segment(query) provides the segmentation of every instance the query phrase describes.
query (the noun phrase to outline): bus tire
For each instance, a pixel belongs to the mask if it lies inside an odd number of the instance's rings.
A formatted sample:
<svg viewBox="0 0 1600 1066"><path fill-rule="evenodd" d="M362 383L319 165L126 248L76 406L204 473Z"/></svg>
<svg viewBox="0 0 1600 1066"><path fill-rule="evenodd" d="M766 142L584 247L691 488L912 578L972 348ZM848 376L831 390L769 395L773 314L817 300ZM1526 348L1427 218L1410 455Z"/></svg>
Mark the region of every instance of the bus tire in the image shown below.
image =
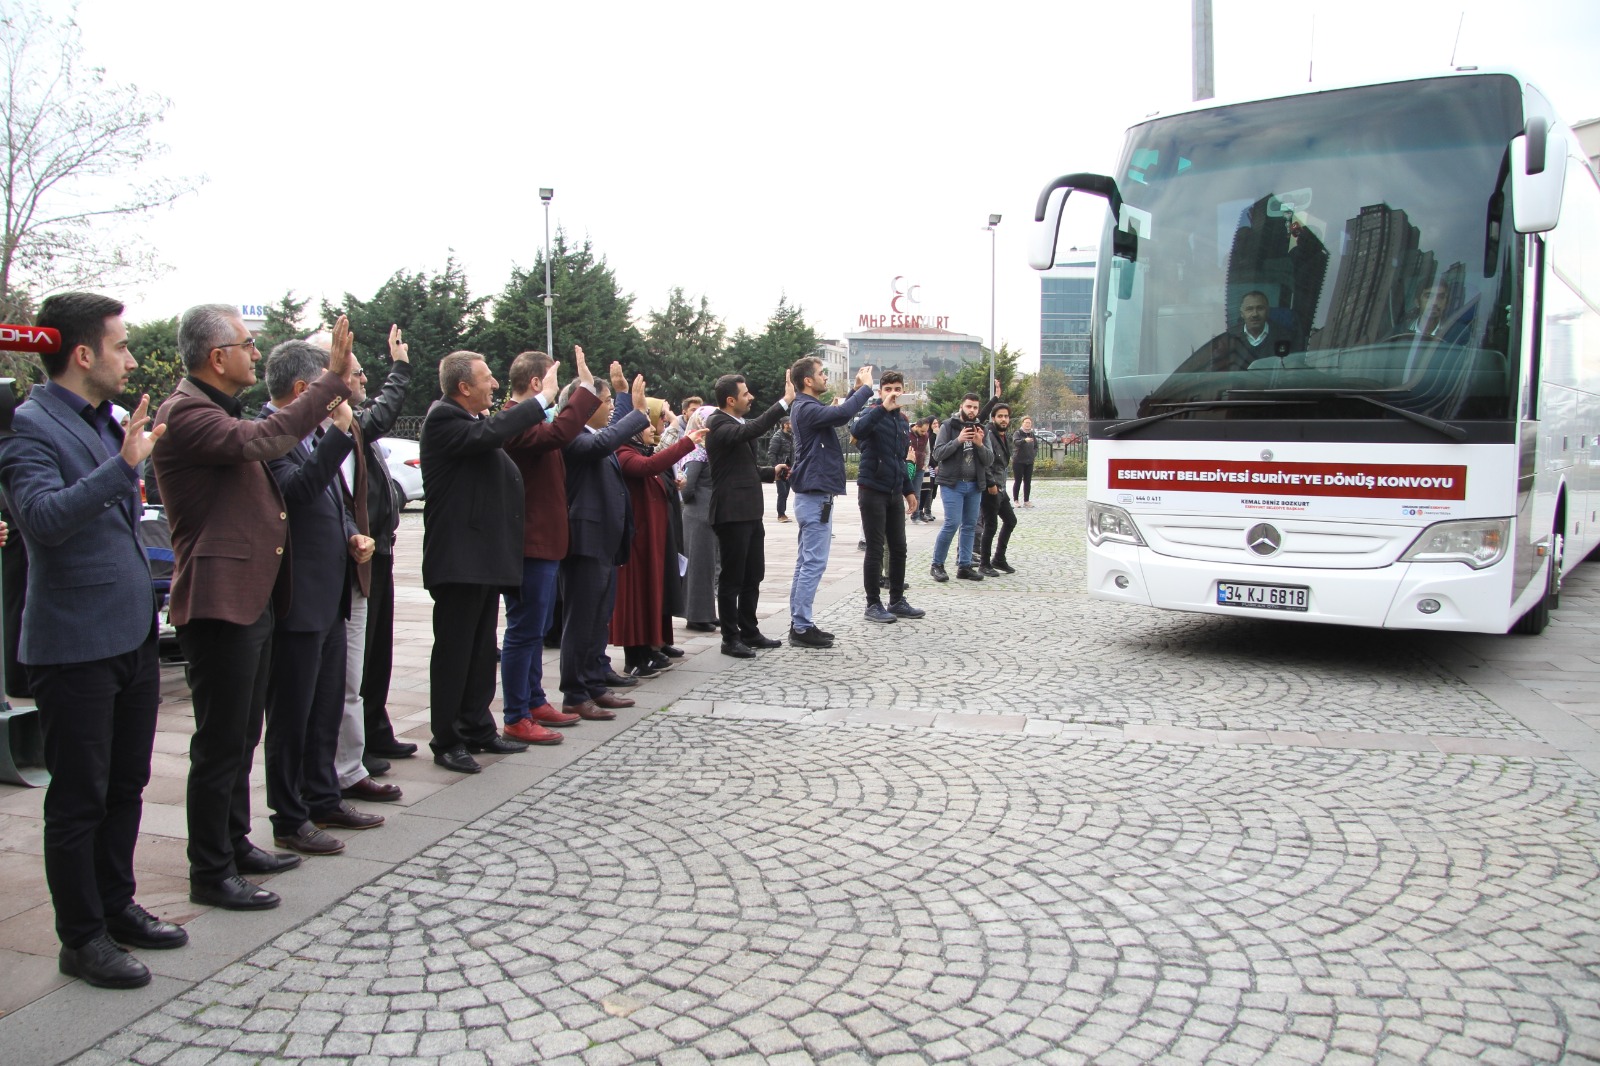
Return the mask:
<svg viewBox="0 0 1600 1066"><path fill-rule="evenodd" d="M1562 559L1564 539L1559 533L1553 531L1550 544L1552 548L1548 561L1545 591L1538 601L1512 627L1511 632L1524 635L1537 635L1543 632L1549 623L1551 611L1558 606L1562 574Z"/></svg>

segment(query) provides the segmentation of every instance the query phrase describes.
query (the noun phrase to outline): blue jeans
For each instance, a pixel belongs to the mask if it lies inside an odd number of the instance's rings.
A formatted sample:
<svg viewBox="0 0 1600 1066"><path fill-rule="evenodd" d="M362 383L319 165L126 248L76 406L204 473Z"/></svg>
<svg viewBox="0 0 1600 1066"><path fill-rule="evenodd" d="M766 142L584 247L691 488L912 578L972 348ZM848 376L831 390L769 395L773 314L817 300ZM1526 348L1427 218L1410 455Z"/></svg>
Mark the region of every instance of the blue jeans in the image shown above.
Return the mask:
<svg viewBox="0 0 1600 1066"><path fill-rule="evenodd" d="M503 713L506 726L530 717L530 710L548 702L542 685L543 663L543 638L551 623L556 598L559 563L553 560L524 558L522 583L519 593L506 593L507 619L501 654Z"/></svg>
<svg viewBox="0 0 1600 1066"><path fill-rule="evenodd" d="M945 566L951 541L959 526L958 567L972 566L975 533L983 494L977 481L968 481L953 486L940 484L940 496L945 515L944 524L936 537L933 563L939 566Z"/></svg>
<svg viewBox="0 0 1600 1066"><path fill-rule="evenodd" d="M828 520L823 519L824 508L832 503L833 497L826 494L796 492L793 496L794 516L799 526L797 555L790 599L791 628L798 633L815 627L811 615L813 602L828 561L831 548L831 505Z"/></svg>

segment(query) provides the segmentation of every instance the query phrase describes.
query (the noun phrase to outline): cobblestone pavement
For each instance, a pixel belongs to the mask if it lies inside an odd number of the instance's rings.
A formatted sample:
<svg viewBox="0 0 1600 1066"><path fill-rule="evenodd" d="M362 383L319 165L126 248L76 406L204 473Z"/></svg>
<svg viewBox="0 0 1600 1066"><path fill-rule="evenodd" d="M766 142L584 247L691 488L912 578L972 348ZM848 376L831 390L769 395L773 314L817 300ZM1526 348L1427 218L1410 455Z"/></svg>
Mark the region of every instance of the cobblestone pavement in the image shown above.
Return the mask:
<svg viewBox="0 0 1600 1066"><path fill-rule="evenodd" d="M910 594L929 619L875 627L860 620L859 561L841 528L821 623L841 637L837 651L774 650L753 663L691 661L704 671L669 704L366 881L260 948L202 978L73 1061L191 1066L239 1062L420 1063L976 1062L1573 1062L1600 1059L1600 747L1593 730L1600 578L1579 569L1550 631L1540 638L1473 638L1328 630L1243 618L1198 618L1089 603L1082 592L1082 487L1047 483L1021 521L1011 554L1017 578L938 586L919 575ZM913 574L925 575L933 530L913 531ZM788 548L769 568L769 587L786 588ZM502 761L480 777L512 772L534 752Z"/></svg>

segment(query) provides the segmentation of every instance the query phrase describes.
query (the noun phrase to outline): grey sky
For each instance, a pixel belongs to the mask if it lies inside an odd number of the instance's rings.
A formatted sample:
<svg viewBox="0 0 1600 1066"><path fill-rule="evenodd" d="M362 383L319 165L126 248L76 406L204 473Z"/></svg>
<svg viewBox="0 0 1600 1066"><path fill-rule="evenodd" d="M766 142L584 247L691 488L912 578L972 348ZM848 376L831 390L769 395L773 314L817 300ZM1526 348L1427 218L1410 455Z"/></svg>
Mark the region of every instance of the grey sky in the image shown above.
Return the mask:
<svg viewBox="0 0 1600 1066"><path fill-rule="evenodd" d="M290 288L305 296L369 295L396 268L437 270L453 248L479 293L498 291L513 264L531 265L544 236L537 187L554 186L553 223L595 241L644 316L675 285L705 296L730 325L758 329L784 292L826 336L853 330L860 313L886 313L896 274L922 286L919 313L951 316L951 328L988 337L990 212L998 212L998 335L1037 360L1039 285L1025 258L1037 190L1059 173L1110 168L1128 123L1189 99L1189 0L1110 5L1084 3L709 3L301 2L266 5L85 0L77 7L89 57L111 76L171 98L162 170L207 176L207 184L145 227L171 273L124 295L135 320L170 315L197 301L270 302ZM1600 114L1600 4L1577 0L1279 3L1215 0L1218 96L1256 96L1305 83L1314 23L1318 83L1443 70L1465 11L1456 62L1514 66L1533 75L1569 121Z"/></svg>

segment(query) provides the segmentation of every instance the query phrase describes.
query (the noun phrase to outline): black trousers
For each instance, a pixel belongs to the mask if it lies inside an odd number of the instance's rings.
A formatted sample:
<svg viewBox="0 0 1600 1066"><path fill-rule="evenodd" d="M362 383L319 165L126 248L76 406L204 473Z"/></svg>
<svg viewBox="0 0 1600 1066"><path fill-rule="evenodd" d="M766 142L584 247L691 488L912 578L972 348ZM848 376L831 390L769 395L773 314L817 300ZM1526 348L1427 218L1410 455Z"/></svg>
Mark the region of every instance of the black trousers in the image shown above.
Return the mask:
<svg viewBox="0 0 1600 1066"><path fill-rule="evenodd" d="M379 553L372 556L366 637L361 688L366 742L369 747L388 747L397 741L387 708L387 700L392 674L395 603L393 575L394 556Z"/></svg>
<svg viewBox="0 0 1600 1066"><path fill-rule="evenodd" d="M45 764L52 777L43 802L45 876L55 910L57 935L64 946L77 947L105 931L105 914L122 912L133 900L136 887L132 860L142 812L142 791L149 781L160 686L156 631L153 627L149 638L135 650L108 659L29 667L30 680L43 728Z"/></svg>
<svg viewBox="0 0 1600 1066"><path fill-rule="evenodd" d="M561 595L562 624L560 653L560 687L565 705L578 704L606 693L610 689L605 680L611 665L605 650L609 639L609 625L615 605L618 569L616 563L589 556L569 555L560 563L559 584Z"/></svg>
<svg viewBox="0 0 1600 1066"><path fill-rule="evenodd" d="M346 628L342 619L324 631L295 631L278 628L274 634L265 728L265 761L267 800L275 835L292 836L313 816L336 810L342 802L333 765L343 711L347 650Z"/></svg>
<svg viewBox="0 0 1600 1066"><path fill-rule="evenodd" d="M760 520L717 523L714 528L722 558L717 591L718 610L723 640L729 643L759 634L757 608L761 582L764 578L764 527Z"/></svg>
<svg viewBox="0 0 1600 1066"><path fill-rule="evenodd" d="M787 478L779 478L776 483L777 497L777 514L784 517L787 512L787 503L790 492L790 485Z"/></svg>
<svg viewBox="0 0 1600 1066"><path fill-rule="evenodd" d="M1009 540L1017 521L1010 499L1002 485L996 493L991 494L986 491L982 496L980 511L980 533L981 539L979 557L981 563L987 565L993 560L1006 561L1006 552ZM994 544L997 524L999 528L998 544ZM991 557L991 547L994 551Z"/></svg>
<svg viewBox="0 0 1600 1066"><path fill-rule="evenodd" d="M261 739L269 671L274 617L270 603L259 618L247 626L215 619L196 619L178 628L178 639L186 660L196 724L191 746L186 802L189 833L188 854L192 881L211 884L236 874L235 856L249 852L249 776L254 749Z"/></svg>
<svg viewBox="0 0 1600 1066"><path fill-rule="evenodd" d="M466 743L487 743L498 734L490 708L496 687L496 644L500 589L488 585L446 584L432 587L434 644L430 664L430 709L433 751L440 754Z"/></svg>
<svg viewBox="0 0 1600 1066"><path fill-rule="evenodd" d="M906 519L904 497L897 494L874 489L858 483L858 501L862 522L862 535L866 543L863 571L863 583L868 603L882 603L879 581L883 569L886 545L887 555L890 602L894 603L903 597L907 549L905 530Z"/></svg>
<svg viewBox="0 0 1600 1066"><path fill-rule="evenodd" d="M1013 479L1012 486L1012 501L1019 499L1026 502L1031 499L1031 484L1033 479L1034 463L1023 464L1013 463L1012 468Z"/></svg>

